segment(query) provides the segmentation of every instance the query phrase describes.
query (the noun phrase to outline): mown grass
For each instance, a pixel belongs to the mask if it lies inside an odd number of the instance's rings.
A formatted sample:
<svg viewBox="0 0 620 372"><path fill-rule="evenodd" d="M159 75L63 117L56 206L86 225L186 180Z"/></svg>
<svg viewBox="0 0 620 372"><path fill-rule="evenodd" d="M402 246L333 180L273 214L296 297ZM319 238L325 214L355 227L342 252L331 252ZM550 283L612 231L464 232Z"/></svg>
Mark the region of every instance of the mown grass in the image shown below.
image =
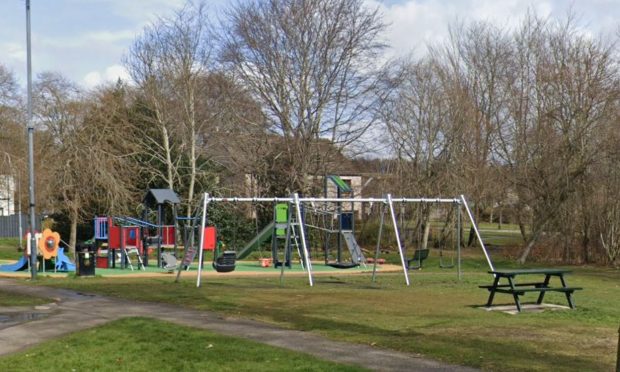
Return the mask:
<svg viewBox="0 0 620 372"><path fill-rule="evenodd" d="M42 298L34 297L18 294L7 292L0 290L0 306L34 306L43 304L51 302L51 300Z"/></svg>
<svg viewBox="0 0 620 372"><path fill-rule="evenodd" d="M359 371L364 369L325 361L307 355L236 338L217 335L207 331L193 329L157 320L142 318L125 318L99 327L69 335L56 340L43 343L23 352L0 358L0 370L5 371L212 371Z"/></svg>
<svg viewBox="0 0 620 372"><path fill-rule="evenodd" d="M284 287L275 278L205 278L202 288L196 288L194 279L187 278L176 284L172 278L116 279L97 278L88 280L72 279L42 279L40 284L58 287L66 287L132 299L170 303L191 308L216 311L229 316L253 318L291 328L315 332L335 339L409 352L414 352L449 362L492 370L519 371L572 371L576 370L607 371L613 369L617 341L618 313L620 306L620 272L611 269L579 268L567 278L569 285L586 288L575 294L577 309L572 311L552 311L514 315L485 311L477 308L486 302L487 292L476 286L491 283L483 260L469 258L464 278L458 282L454 271L443 271L431 266L421 272L412 272L410 288L405 286L402 274L381 274L377 283L371 284L369 275L350 275L316 276L316 286L309 288L304 277L286 277ZM566 304L565 296L549 292L545 302ZM498 294L496 303L512 304L511 297ZM535 295L525 299L535 301Z"/></svg>
<svg viewBox="0 0 620 372"><path fill-rule="evenodd" d="M0 238L0 259L12 260L20 257L23 253L19 249L19 238Z"/></svg>

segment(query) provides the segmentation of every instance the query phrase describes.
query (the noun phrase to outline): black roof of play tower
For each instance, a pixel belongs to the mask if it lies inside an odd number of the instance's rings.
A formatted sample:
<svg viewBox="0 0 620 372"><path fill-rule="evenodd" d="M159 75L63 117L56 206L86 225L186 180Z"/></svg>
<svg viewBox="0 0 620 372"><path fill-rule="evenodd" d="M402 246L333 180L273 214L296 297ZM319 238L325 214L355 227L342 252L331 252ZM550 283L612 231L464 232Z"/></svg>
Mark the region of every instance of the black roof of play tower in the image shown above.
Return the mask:
<svg viewBox="0 0 620 372"><path fill-rule="evenodd" d="M152 207L163 204L167 202L173 204L180 204L180 200L177 194L173 190L169 189L149 189L143 200L144 204L148 206L148 207Z"/></svg>

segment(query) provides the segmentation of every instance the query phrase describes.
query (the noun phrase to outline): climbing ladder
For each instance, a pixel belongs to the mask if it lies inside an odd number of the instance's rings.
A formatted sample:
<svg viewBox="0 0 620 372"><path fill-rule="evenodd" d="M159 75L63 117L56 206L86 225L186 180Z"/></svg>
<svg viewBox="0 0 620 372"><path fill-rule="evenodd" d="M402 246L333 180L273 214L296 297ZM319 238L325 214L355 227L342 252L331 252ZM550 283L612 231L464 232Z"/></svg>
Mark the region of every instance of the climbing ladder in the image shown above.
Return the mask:
<svg viewBox="0 0 620 372"><path fill-rule="evenodd" d="M303 228L299 223L295 222L291 222L289 226L291 232L290 233L290 238L289 246L294 246L300 258L300 263L301 265L303 270L305 270L305 263L303 259L304 256L303 253L298 234L297 235L296 229Z"/></svg>
<svg viewBox="0 0 620 372"><path fill-rule="evenodd" d="M126 247L122 247L121 250L131 270L134 271L134 266L133 268L132 262L130 258L129 253L135 253L137 257L138 261L138 269L142 268L141 269L145 272L145 266L141 257L141 256L137 247L132 247L128 248Z"/></svg>

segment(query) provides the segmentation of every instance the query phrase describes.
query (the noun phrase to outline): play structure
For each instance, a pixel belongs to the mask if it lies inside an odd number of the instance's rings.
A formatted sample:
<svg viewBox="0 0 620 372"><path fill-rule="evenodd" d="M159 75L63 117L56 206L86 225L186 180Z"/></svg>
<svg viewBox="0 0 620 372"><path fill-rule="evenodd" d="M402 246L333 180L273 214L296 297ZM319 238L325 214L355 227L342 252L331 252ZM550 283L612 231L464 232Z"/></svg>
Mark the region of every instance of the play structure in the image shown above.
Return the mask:
<svg viewBox="0 0 620 372"><path fill-rule="evenodd" d="M128 267L134 271L134 261L140 270L148 266L149 250L155 250L157 258L157 266L162 267L171 265L165 261L162 255L165 249L172 249L174 258L178 256L177 235L177 226L182 224L178 221L185 221L177 216L177 207L180 201L175 192L169 189L149 189L143 200L143 213L141 219L132 217L120 216L105 216L95 217L94 221L95 241L97 245L97 268L116 268L118 263L119 268L123 269ZM176 221L174 225L164 225L166 219L165 210L165 205L169 205L172 212L172 219ZM155 221L149 221L150 211L155 211Z"/></svg>
<svg viewBox="0 0 620 372"><path fill-rule="evenodd" d="M293 265L291 260L293 249L299 254L301 254L298 237L300 229L302 225L297 222L291 214L288 203L275 203L273 210L273 220L268 224L249 242L237 253L237 259L244 259L252 252L258 249L269 240L271 240L271 257L270 261L273 266L277 268L283 265L289 268ZM281 260L279 257L279 251L283 252Z"/></svg>
<svg viewBox="0 0 620 372"><path fill-rule="evenodd" d="M339 201L344 198L355 199L354 190L339 175L329 175L324 178L324 198L329 198L330 186L334 186L337 202L333 203L326 202L320 203L315 202L309 203L305 210L306 221L305 226L320 230L323 234L323 247L325 264L338 269L347 269L366 264L366 259L361 248L355 238L354 222L355 220L355 203ZM343 247L347 247L348 257L346 257ZM335 255L330 254L335 250Z"/></svg>
<svg viewBox="0 0 620 372"><path fill-rule="evenodd" d="M200 246L204 245L206 235L205 230L209 223L208 213L210 203L269 203L286 205L286 214L283 206L279 213L276 208L274 222L263 229L240 253L237 257L243 257L266 240L270 233L273 239L275 230L283 229L284 250L281 254L277 251L272 252L274 264L280 260L282 269L281 276L294 248L298 249L300 260L308 276L309 285L313 286L312 264L310 257L309 243L306 227L314 227L325 230L325 233L343 238L338 248L333 267L359 265L364 259L361 250L353 239L347 241L347 236L353 237L353 214L344 218L343 205L359 203L375 203L381 206L377 243L373 263L373 281L376 274L386 213L388 214L398 250L406 285L410 284L408 271L411 266L421 266L428 254L424 252L415 253L411 259L407 258L400 230L403 223L399 224L395 204L452 205L455 210L455 224L460 230L461 208L465 209L475 235L491 270L494 268L464 195L454 198L394 198L389 194L382 198L327 197L317 198L299 197L298 193L288 197L259 198L237 197L213 197L206 193L202 197L202 209L200 215ZM330 216L324 219L330 223L336 220L338 225L329 229L322 225L306 226L304 215L307 210L330 211ZM460 234L455 232L457 276L461 277ZM342 258L343 246L347 246L351 260L345 264ZM200 286L202 266L198 265L197 286ZM443 257L439 262L446 267L454 266L454 261L444 265ZM203 259L203 250L199 250L199 262ZM330 254L326 253L326 263L332 263L328 258ZM356 211L353 207L348 212ZM283 223L285 214L287 222Z"/></svg>
<svg viewBox="0 0 620 372"><path fill-rule="evenodd" d="M75 271L75 265L64 252L64 248L58 246L61 240L59 234L49 229L44 229L42 233L35 233L35 239L37 243L37 251L40 263L40 270L45 271L47 262L53 262L55 271ZM30 263L29 258L32 250L31 245L30 233L26 233L27 246L23 256L15 263L0 266L0 271L19 271L28 270Z"/></svg>
<svg viewBox="0 0 620 372"><path fill-rule="evenodd" d="M247 258L249 254L260 249L270 240L271 256L267 261L276 268L282 265L288 268L292 267L292 257L296 251L298 257L303 257L300 241L300 229L305 229L305 235L309 236L308 230L314 230L314 237L320 235L320 244L323 248L325 265L338 269L347 269L366 264L366 258L354 235L354 203L317 203L304 203L302 210L300 222L289 207L289 203L275 203L273 207L273 219L266 225L246 244L236 251L236 259L241 260ZM339 200L343 196L354 197L352 188L338 176L330 175L325 178L324 194L327 198L328 193L336 195ZM257 218L256 204L250 214ZM228 258L232 257L232 251L228 251ZM299 262L303 267L305 263L303 259Z"/></svg>

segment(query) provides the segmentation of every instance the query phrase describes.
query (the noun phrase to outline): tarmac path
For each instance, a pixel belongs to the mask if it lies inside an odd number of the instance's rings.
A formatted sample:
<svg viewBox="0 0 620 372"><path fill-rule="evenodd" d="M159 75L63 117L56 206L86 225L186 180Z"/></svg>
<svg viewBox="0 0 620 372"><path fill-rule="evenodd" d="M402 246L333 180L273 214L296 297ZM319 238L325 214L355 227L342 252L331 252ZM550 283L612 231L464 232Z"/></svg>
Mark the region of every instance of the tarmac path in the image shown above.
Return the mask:
<svg viewBox="0 0 620 372"><path fill-rule="evenodd" d="M325 360L361 366L375 371L478 371L471 368L447 364L413 354L375 348L369 346L335 341L307 332L284 329L273 325L251 320L225 317L212 312L192 310L165 304L140 302L82 293L69 290L25 285L11 279L0 279L0 290L32 296L52 298L54 302L44 306L39 306L34 310L30 306L28 311L45 314L43 318L19 323L0 324L0 356L24 350L43 341L50 340L63 335L101 325L120 318L136 316L154 318L199 329L205 329L216 333L248 339L266 344L312 355ZM5 314L24 310L24 308L0 308L0 312Z"/></svg>

